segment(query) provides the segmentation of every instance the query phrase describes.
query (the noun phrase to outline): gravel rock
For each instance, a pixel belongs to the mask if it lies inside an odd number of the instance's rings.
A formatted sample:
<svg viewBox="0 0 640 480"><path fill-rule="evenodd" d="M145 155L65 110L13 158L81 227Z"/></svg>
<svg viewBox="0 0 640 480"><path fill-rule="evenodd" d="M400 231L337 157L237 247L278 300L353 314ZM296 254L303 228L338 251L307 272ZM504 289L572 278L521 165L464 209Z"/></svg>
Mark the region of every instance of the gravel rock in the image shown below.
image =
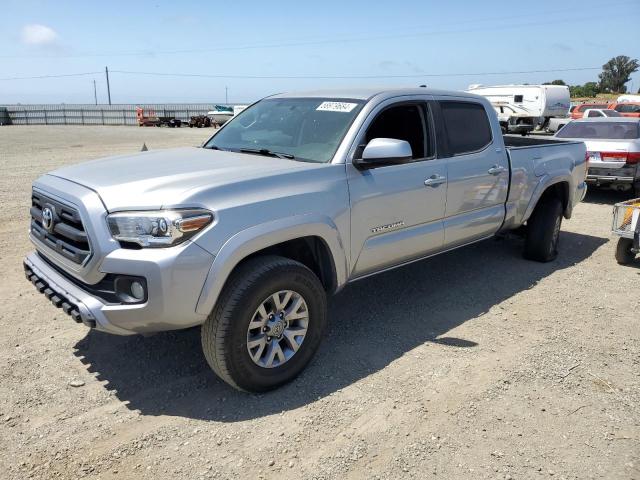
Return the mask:
<svg viewBox="0 0 640 480"><path fill-rule="evenodd" d="M624 194L592 191L563 224L559 259L544 265L521 259L522 239L510 238L483 242L349 285L329 302L329 332L314 361L292 384L260 396L236 392L214 377L202 356L198 328L146 337L112 337L76 324L26 282L19 264L31 247L26 235L31 184L38 176L55 168L108 155L135 153L144 142L151 150L198 145L213 133L213 129L68 126L0 126L0 237L3 299L0 315L0 469L2 480L92 478L170 478L174 480L250 478L279 478L291 480L456 478L467 480L503 478L638 478L640 406L640 349L638 268L617 265L610 230L612 204L625 198ZM69 393L74 377L95 378L89 388Z"/></svg>

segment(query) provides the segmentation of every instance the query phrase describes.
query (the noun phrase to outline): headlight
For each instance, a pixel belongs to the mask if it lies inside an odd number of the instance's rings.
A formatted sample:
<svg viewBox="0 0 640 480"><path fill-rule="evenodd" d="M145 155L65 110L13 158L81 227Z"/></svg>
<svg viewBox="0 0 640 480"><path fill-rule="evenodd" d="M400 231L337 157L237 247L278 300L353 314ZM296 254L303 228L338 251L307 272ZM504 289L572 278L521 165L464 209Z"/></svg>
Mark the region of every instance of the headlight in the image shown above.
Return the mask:
<svg viewBox="0 0 640 480"><path fill-rule="evenodd" d="M143 247L166 247L179 244L194 236L213 221L213 214L207 210L195 209L188 210L166 210L139 212L127 212L115 213L108 215L107 220L109 228L114 239L123 242L129 242L137 244Z"/></svg>

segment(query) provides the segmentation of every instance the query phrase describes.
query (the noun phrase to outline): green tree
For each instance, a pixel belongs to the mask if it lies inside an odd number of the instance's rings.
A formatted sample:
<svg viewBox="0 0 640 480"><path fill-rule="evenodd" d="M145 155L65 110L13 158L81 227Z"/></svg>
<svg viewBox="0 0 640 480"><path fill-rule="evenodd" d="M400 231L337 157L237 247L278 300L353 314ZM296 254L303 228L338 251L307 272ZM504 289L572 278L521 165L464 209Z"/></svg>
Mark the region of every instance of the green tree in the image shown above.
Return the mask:
<svg viewBox="0 0 640 480"><path fill-rule="evenodd" d="M598 83L596 82L588 82L583 85L585 96L594 97L599 93L600 93L600 89Z"/></svg>
<svg viewBox="0 0 640 480"><path fill-rule="evenodd" d="M583 85L575 85L569 86L570 93L571 97L595 97L600 91L599 84L595 82L588 82Z"/></svg>
<svg viewBox="0 0 640 480"><path fill-rule="evenodd" d="M626 93L626 88L625 84L630 81L631 74L637 71L640 65L637 59L632 59L627 56L621 55L611 59L602 67L604 71L599 75L600 83L600 90L605 91L619 93Z"/></svg>
<svg viewBox="0 0 640 480"><path fill-rule="evenodd" d="M569 85L570 95L572 97L584 97L584 90L582 86L580 85L571 85L570 87Z"/></svg>

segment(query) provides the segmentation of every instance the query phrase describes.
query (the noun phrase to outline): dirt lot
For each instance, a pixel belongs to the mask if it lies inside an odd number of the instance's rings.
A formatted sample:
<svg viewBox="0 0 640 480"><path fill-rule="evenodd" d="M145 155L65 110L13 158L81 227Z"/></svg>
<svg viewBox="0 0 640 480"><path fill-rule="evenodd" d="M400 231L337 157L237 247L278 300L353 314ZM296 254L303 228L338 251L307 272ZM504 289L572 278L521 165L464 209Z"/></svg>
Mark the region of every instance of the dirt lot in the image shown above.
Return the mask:
<svg viewBox="0 0 640 480"><path fill-rule="evenodd" d="M23 278L21 259L30 248L27 233L30 182L39 175L58 166L115 153L135 152L145 141L150 149L199 144L212 130L111 127L0 127L0 264L2 268L0 330L0 478L144 478L155 479L244 478L440 478L463 479L495 478L640 479L640 264L621 268L613 259L614 243L610 236L611 205L623 197L618 194L592 192L563 226L561 256L549 265L522 260L520 239L492 240L351 285L330 302L330 331L315 361L296 382L267 395L245 395L231 389L213 376L200 351L198 329L147 337L114 337L85 329L56 309Z"/></svg>

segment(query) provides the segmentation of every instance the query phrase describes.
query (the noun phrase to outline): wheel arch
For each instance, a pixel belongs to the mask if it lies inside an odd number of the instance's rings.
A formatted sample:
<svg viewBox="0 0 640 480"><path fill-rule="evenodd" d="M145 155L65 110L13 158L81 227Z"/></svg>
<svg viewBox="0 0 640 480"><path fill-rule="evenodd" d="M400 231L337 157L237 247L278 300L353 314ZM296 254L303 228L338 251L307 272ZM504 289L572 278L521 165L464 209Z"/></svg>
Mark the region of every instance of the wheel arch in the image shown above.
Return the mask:
<svg viewBox="0 0 640 480"><path fill-rule="evenodd" d="M570 219L572 211L570 201L570 181L566 178L557 178L552 181L547 183L543 182L539 184L525 213L523 222L528 220L536 208L545 200L551 197L555 197L561 200L563 208L563 214L565 218Z"/></svg>
<svg viewBox="0 0 640 480"><path fill-rule="evenodd" d="M329 217L310 215L273 221L268 224L255 226L238 233L229 239L222 247L216 256L203 286L195 311L202 314L209 314L215 305L218 297L232 272L248 259L263 255L278 255L298 261L312 270L319 278L327 292L335 292L345 284L347 279L347 262L346 253L337 228Z"/></svg>

